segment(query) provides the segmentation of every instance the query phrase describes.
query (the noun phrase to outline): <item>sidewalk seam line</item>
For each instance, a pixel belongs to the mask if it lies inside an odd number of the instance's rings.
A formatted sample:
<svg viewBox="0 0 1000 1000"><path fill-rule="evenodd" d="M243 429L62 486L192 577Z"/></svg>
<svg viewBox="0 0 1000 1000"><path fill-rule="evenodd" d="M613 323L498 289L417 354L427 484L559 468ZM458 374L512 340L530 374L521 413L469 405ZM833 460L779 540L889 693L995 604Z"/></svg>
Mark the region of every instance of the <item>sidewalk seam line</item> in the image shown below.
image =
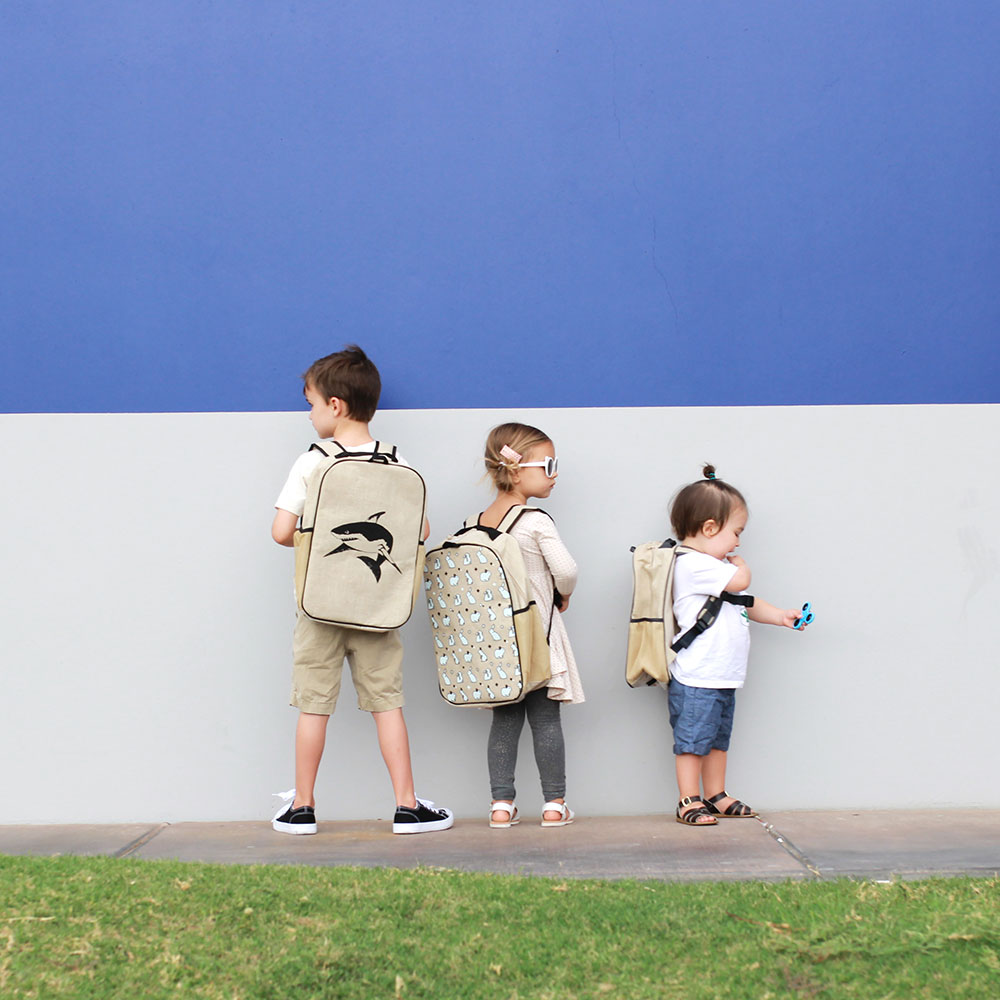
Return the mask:
<svg viewBox="0 0 1000 1000"><path fill-rule="evenodd" d="M129 856L149 842L170 825L168 822L163 822L158 825L151 828L148 831L124 846L113 855L114 858L124 858Z"/></svg>
<svg viewBox="0 0 1000 1000"><path fill-rule="evenodd" d="M772 837L786 852L807 869L815 877L822 880L824 877L822 873L812 862L807 855L786 837L777 830L773 825L758 817L758 820L764 828L768 835Z"/></svg>

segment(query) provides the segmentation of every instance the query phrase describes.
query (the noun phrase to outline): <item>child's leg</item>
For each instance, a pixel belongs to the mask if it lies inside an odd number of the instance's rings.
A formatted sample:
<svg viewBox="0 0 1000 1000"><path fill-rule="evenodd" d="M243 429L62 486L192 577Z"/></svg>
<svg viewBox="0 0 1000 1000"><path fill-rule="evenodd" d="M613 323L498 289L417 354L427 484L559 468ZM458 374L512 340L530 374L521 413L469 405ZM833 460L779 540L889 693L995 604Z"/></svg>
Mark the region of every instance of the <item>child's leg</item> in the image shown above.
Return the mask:
<svg viewBox="0 0 1000 1000"><path fill-rule="evenodd" d="M416 802L407 729L401 708L391 710L371 713L376 725L380 749L389 773L397 806L416 807Z"/></svg>
<svg viewBox="0 0 1000 1000"><path fill-rule="evenodd" d="M725 790L725 783L727 760L727 751L716 749L712 749L703 760L702 771L702 779L705 798L710 798ZM723 800L724 805L728 805L729 801Z"/></svg>
<svg viewBox="0 0 1000 1000"><path fill-rule="evenodd" d="M314 789L319 766L325 746L325 737L329 716L300 712L296 728L295 751L296 793L292 808L304 805L315 807Z"/></svg>
<svg viewBox="0 0 1000 1000"><path fill-rule="evenodd" d="M680 802L700 796L704 760L712 747L712 740L717 724L715 717L717 713L715 692L711 689L703 689L685 685L672 678L668 687L668 700L671 726L674 733L675 766ZM678 804L679 818L695 812L689 822L695 825L714 825L715 819L710 815L699 800L684 805Z"/></svg>
<svg viewBox="0 0 1000 1000"><path fill-rule="evenodd" d="M338 701L345 648L344 640L345 630L313 621L301 614L297 617L293 640L293 673L290 703L299 709L295 741L296 794L292 807L315 806L314 791L319 766L324 750L327 725Z"/></svg>
<svg viewBox="0 0 1000 1000"><path fill-rule="evenodd" d="M735 818L749 818L756 815L755 811L744 803L725 793L726 779L727 754L732 729L735 701L735 691L728 691L720 695L723 701L719 729L712 748L705 758L702 770L702 777L705 799L710 811L714 814Z"/></svg>
<svg viewBox="0 0 1000 1000"><path fill-rule="evenodd" d="M749 818L757 815L753 809L734 797L725 793L727 751L715 748L711 750L704 760L702 775L705 801L713 814L736 818Z"/></svg>
<svg viewBox="0 0 1000 1000"><path fill-rule="evenodd" d="M523 701L515 704L497 707L492 710L492 719L488 742L488 763L492 801L513 801L516 795L515 778L519 739L525 717L525 705ZM493 820L506 822L509 814L504 810L494 815Z"/></svg>
<svg viewBox="0 0 1000 1000"><path fill-rule="evenodd" d="M372 633L355 630L350 632L346 653L358 699L358 709L370 712L375 723L380 750L388 771L397 807L415 808L416 804L407 727L403 715L402 665L403 653L402 643L396 630L383 633Z"/></svg>
<svg viewBox="0 0 1000 1000"><path fill-rule="evenodd" d="M565 776L565 749L563 733L561 726L560 703L549 698L544 688L530 693L524 700L527 718L531 727L534 753L543 791L544 801L564 802L566 781ZM543 819L556 820L561 818L561 812L549 811L543 814Z"/></svg>
<svg viewBox="0 0 1000 1000"><path fill-rule="evenodd" d="M702 756L690 753L683 753L675 755L675 766L679 795L680 799L691 798L701 795L701 784L704 763L707 758ZM694 809L704 808L700 802L694 802L680 810L682 816ZM711 825L713 821L710 817L701 817L695 822Z"/></svg>

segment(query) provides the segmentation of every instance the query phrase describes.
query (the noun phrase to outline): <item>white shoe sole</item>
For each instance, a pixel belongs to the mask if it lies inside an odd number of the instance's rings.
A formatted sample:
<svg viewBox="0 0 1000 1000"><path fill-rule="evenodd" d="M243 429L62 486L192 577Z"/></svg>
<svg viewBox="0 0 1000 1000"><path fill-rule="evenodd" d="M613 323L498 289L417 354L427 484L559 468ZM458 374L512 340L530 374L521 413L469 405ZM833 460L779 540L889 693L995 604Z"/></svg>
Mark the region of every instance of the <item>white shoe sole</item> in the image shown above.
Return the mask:
<svg viewBox="0 0 1000 1000"><path fill-rule="evenodd" d="M272 822L273 829L277 832L294 835L313 835L317 833L317 823L305 824L301 823L297 824L283 823L274 819Z"/></svg>

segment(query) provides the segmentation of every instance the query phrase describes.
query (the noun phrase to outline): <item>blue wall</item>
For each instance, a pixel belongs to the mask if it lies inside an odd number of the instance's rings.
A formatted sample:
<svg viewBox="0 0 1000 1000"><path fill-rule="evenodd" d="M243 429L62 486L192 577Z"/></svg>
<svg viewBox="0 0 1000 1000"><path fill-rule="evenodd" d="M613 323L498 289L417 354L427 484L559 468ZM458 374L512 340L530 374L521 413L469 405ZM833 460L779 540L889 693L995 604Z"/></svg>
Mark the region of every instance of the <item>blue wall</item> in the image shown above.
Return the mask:
<svg viewBox="0 0 1000 1000"><path fill-rule="evenodd" d="M387 407L973 402L1000 402L1000 198L997 187L1000 7L994 0L772 0L766 3L666 2L365 3L105 0L97 4L10 1L1 7L3 140L0 150L0 407L4 412L280 410L299 406L298 373L315 357L356 338L381 365ZM440 373L474 371L462 396Z"/></svg>

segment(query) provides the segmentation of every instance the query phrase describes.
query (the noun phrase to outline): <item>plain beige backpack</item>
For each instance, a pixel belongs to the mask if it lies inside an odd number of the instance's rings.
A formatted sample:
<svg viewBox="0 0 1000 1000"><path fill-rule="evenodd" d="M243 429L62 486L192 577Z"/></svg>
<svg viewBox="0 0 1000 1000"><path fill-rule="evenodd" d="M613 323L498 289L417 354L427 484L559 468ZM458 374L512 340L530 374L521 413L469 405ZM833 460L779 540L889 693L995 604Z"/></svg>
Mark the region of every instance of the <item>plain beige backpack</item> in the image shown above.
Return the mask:
<svg viewBox="0 0 1000 1000"><path fill-rule="evenodd" d="M724 602L751 608L755 600L751 595L724 594L707 598L692 628L676 639L678 625L673 612L673 582L676 559L693 550L680 545L673 539L643 543L633 548L633 594L629 625L626 664L626 681L632 687L655 684L666 685L670 679L670 669L679 651L691 645L699 635L713 625Z"/></svg>
<svg viewBox="0 0 1000 1000"><path fill-rule="evenodd" d="M403 625L409 618L421 585L426 489L421 475L398 459L395 448L375 441L374 452L347 452L337 441L322 441L311 446L324 455L309 477L304 511L295 537L297 598L300 611L315 621L368 631L387 631Z"/></svg>

